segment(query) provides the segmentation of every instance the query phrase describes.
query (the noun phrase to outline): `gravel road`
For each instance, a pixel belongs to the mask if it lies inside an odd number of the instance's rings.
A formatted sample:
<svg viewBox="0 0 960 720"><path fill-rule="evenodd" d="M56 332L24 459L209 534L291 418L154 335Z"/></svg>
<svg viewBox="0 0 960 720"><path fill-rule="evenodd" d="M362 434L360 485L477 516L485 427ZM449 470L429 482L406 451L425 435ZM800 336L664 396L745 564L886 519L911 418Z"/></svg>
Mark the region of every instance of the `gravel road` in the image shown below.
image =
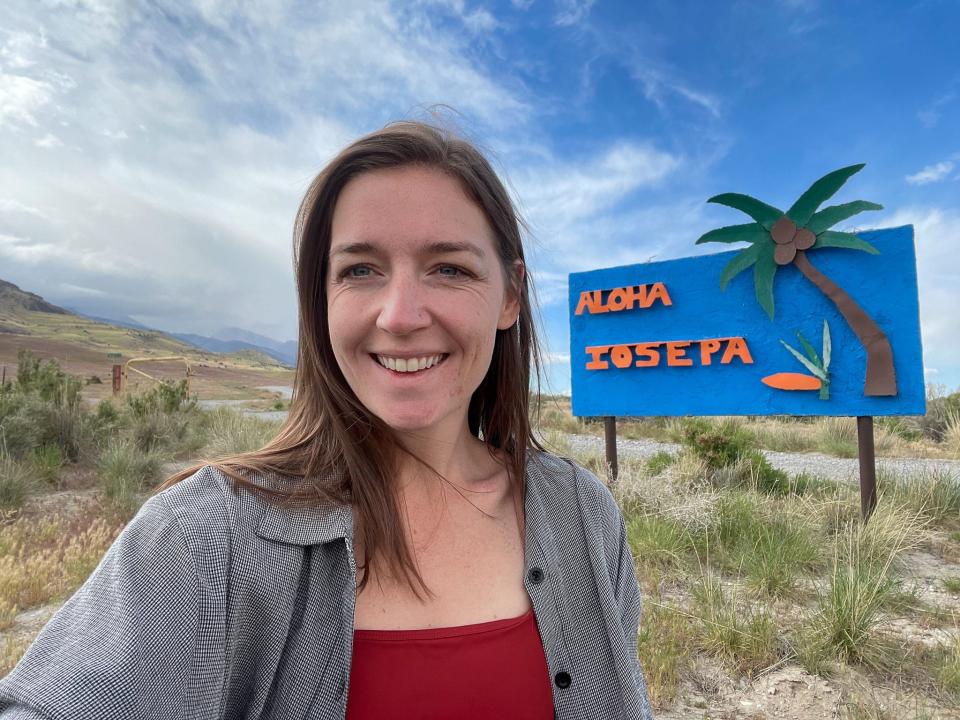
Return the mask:
<svg viewBox="0 0 960 720"><path fill-rule="evenodd" d="M854 480L859 477L858 460L841 458L815 453L788 453L766 450L762 451L773 466L793 475L805 472L814 475L841 480ZM878 471L888 471L900 474L910 474L925 470L940 470L960 478L960 461L950 460L907 458L877 458ZM618 442L618 451L621 457L647 458L659 451L677 452L681 446L676 444L643 439L631 440L620 438ZM604 443L601 437L571 434L566 436L574 452L604 452Z"/></svg>

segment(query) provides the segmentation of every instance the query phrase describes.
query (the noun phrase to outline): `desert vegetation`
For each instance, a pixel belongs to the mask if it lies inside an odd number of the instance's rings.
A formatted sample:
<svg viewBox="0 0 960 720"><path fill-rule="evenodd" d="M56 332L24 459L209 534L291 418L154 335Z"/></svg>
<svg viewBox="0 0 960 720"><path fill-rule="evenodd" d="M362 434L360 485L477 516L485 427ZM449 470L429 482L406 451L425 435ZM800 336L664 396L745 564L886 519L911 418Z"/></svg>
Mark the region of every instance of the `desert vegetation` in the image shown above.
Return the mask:
<svg viewBox="0 0 960 720"><path fill-rule="evenodd" d="M928 469L880 476L880 505L868 524L860 522L857 486L828 477L787 473L770 465L762 450L841 452L856 436L839 420L653 419L620 423L621 436L662 439L674 444L646 458L622 457L618 480L611 488L622 509L645 598L637 646L658 717L955 717L960 701L960 477L947 471ZM174 465L260 447L280 426L227 408L204 410L182 384L157 384L147 392L93 403L84 400L84 382L24 352L16 379L0 390L0 673L11 669L50 613L84 581L124 524ZM878 432L889 433L888 453L949 457L956 452L959 396L940 393L931 399L927 416L880 422ZM540 433L548 447L606 477L603 455L575 449L574 436L602 433L602 425L573 418L560 398L547 398L540 416Z"/></svg>

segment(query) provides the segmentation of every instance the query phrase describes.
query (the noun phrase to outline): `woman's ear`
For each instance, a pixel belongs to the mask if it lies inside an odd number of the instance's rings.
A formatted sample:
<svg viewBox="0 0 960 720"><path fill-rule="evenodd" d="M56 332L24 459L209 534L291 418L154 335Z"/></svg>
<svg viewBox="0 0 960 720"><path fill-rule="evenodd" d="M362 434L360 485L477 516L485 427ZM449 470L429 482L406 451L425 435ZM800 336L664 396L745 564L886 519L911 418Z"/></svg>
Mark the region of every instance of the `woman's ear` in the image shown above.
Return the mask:
<svg viewBox="0 0 960 720"><path fill-rule="evenodd" d="M497 326L501 330L505 330L511 327L517 322L520 311L520 301L525 275L525 266L522 261L518 259L512 264L507 280L504 297L504 302Z"/></svg>

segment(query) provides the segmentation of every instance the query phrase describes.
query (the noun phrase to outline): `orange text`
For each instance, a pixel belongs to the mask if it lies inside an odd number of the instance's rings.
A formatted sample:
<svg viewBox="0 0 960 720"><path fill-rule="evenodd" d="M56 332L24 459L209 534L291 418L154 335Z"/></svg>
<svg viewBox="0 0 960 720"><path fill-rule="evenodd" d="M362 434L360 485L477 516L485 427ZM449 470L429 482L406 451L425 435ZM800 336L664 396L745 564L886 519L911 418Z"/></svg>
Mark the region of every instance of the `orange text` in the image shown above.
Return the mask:
<svg viewBox="0 0 960 720"><path fill-rule="evenodd" d="M729 364L735 360L745 364L752 364L753 360L745 339L741 337L732 337L685 341L665 341L621 344L589 347L585 349L589 359L586 363L586 370L607 370L611 366L622 369L630 367L654 367L664 364L672 367L709 366L716 360L721 364Z"/></svg>
<svg viewBox="0 0 960 720"><path fill-rule="evenodd" d="M650 308L658 299L662 305L669 306L673 304L665 285L661 281L656 283L616 288L609 291L598 290L581 292L575 314L580 315L584 313L593 314L631 310L635 307Z"/></svg>

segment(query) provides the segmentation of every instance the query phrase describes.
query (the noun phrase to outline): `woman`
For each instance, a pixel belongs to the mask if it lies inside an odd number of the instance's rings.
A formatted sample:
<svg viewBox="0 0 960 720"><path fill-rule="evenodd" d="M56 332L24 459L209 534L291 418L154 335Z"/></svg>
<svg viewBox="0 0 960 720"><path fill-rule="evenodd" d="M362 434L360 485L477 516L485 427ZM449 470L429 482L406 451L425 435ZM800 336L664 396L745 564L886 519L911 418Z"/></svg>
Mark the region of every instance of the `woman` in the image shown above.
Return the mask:
<svg viewBox="0 0 960 720"><path fill-rule="evenodd" d="M145 504L83 587L60 610L0 688L1 718L442 718L648 718L651 714L635 647L641 599L621 515L607 488L588 472L540 450L528 421L528 384L537 353L518 219L507 194L487 161L470 143L423 123L394 123L349 145L320 173L306 194L295 225L295 264L299 298L300 350L289 420L264 449L182 472Z"/></svg>

